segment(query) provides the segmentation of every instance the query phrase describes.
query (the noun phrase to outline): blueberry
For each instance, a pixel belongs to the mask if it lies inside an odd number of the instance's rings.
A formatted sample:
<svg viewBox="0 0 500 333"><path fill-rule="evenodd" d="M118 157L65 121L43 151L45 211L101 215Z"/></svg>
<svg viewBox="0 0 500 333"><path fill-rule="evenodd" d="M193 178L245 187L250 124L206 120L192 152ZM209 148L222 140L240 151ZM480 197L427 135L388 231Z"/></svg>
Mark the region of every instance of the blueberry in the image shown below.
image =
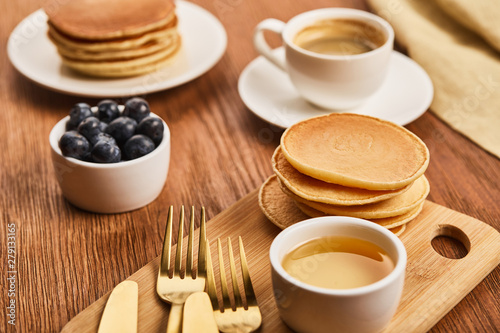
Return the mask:
<svg viewBox="0 0 500 333"><path fill-rule="evenodd" d="M93 117L84 118L86 119L82 120L78 126L78 132L87 138L89 141L95 136L99 133L101 133L100 120L92 116Z"/></svg>
<svg viewBox="0 0 500 333"><path fill-rule="evenodd" d="M116 145L106 141L98 141L92 149L91 152L92 161L99 163L115 163L121 161L121 152L120 148Z"/></svg>
<svg viewBox="0 0 500 333"><path fill-rule="evenodd" d="M101 132L105 132L106 129L108 125L108 123L101 121L100 120L99 127L101 131Z"/></svg>
<svg viewBox="0 0 500 333"><path fill-rule="evenodd" d="M83 119L93 116L93 114L89 105L85 103L77 103L72 107L70 111L69 116L70 117L66 125L66 129L67 131L72 130L77 128L77 127Z"/></svg>
<svg viewBox="0 0 500 333"><path fill-rule="evenodd" d="M100 132L101 133L96 133L98 134L94 136L89 139L90 144L93 146L99 142L104 141L108 142L114 145L117 145L117 143L115 139L110 135L109 134Z"/></svg>
<svg viewBox="0 0 500 333"><path fill-rule="evenodd" d="M119 146L120 145L124 144L128 139L134 135L136 127L137 127L137 123L134 119L127 117L122 116L117 118L109 123L105 131L107 133L114 137Z"/></svg>
<svg viewBox="0 0 500 333"><path fill-rule="evenodd" d="M132 136L125 144L124 147L124 154L126 158L130 160L135 159L148 154L155 149L154 142L148 137L141 134Z"/></svg>
<svg viewBox="0 0 500 333"><path fill-rule="evenodd" d="M135 97L130 99L125 103L125 107L123 112L123 116L125 116L135 119L138 123L144 118L150 115L150 109L149 105L146 100L138 97Z"/></svg>
<svg viewBox="0 0 500 333"><path fill-rule="evenodd" d="M63 155L63 156L76 158L77 159L84 160L86 155L89 151L90 145L87 139L82 135L75 131L68 131L63 134L59 141L59 147Z"/></svg>
<svg viewBox="0 0 500 333"><path fill-rule="evenodd" d="M98 117L101 121L105 123L109 123L120 116L120 113L118 108L118 104L111 100L108 99L100 101L97 105L97 113Z"/></svg>
<svg viewBox="0 0 500 333"><path fill-rule="evenodd" d="M86 153L82 159L84 161L89 162L93 162L90 150L89 152Z"/></svg>
<svg viewBox="0 0 500 333"><path fill-rule="evenodd" d="M161 143L163 136L164 131L164 127L163 123L160 118L154 117L146 117L139 123L136 129L136 133L145 135L152 139L156 146L157 146Z"/></svg>

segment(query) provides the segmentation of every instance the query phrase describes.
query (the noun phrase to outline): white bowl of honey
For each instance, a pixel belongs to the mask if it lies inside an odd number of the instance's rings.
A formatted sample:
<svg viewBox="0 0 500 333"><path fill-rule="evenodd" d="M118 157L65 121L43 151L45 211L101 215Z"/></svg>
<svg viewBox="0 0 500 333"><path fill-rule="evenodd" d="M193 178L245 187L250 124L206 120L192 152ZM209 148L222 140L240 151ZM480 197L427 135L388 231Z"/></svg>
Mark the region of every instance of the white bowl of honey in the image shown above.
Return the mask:
<svg viewBox="0 0 500 333"><path fill-rule="evenodd" d="M372 222L356 218L337 216L327 216L307 220L296 224L282 231L274 240L270 249L273 289L276 302L281 318L289 327L298 332L380 332L387 326L397 309L403 288L407 258L406 250L399 238L386 229Z"/></svg>

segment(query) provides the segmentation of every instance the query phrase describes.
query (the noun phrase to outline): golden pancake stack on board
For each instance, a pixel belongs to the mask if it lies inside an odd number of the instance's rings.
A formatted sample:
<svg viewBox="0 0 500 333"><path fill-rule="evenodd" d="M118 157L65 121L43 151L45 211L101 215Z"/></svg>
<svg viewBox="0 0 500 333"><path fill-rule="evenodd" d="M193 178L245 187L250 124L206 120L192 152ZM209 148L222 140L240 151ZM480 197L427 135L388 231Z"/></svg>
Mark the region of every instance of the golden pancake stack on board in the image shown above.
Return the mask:
<svg viewBox="0 0 500 333"><path fill-rule="evenodd" d="M120 0L74 0L49 4L44 9L48 16L49 37L55 45L65 65L79 72L90 76L105 77L123 77L139 75L154 71L166 65L180 47L181 39L177 30L177 18L175 12L175 6L172 0L148 0L142 1Z"/></svg>
<svg viewBox="0 0 500 333"><path fill-rule="evenodd" d="M272 164L275 175L271 176L261 187L259 195L259 203L264 213L273 223L283 229L305 217L316 217L328 215L348 216L366 219L385 227L399 235L404 231L406 223L414 219L421 211L430 188L424 174L429 162L429 153L425 144L416 136L405 128L390 122L367 116L347 113L333 113L328 115L312 118L293 125L284 132L281 141L272 158Z"/></svg>

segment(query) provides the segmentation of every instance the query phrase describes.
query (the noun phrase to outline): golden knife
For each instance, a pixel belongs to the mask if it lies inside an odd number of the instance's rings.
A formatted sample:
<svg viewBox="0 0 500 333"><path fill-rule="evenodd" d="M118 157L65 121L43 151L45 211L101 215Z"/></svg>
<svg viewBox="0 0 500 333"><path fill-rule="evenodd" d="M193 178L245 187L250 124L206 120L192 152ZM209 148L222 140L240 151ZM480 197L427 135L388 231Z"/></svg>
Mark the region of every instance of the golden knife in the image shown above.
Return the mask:
<svg viewBox="0 0 500 333"><path fill-rule="evenodd" d="M102 315L98 331L98 333L112 333L116 332L123 333L137 333L138 301L138 286L136 282L126 280L117 285L113 290L109 297Z"/></svg>
<svg viewBox="0 0 500 333"><path fill-rule="evenodd" d="M204 292L197 292L190 295L185 302L183 312L183 316L182 333L198 333L202 332L207 333L218 333L219 331L214 317L213 310L208 294Z"/></svg>

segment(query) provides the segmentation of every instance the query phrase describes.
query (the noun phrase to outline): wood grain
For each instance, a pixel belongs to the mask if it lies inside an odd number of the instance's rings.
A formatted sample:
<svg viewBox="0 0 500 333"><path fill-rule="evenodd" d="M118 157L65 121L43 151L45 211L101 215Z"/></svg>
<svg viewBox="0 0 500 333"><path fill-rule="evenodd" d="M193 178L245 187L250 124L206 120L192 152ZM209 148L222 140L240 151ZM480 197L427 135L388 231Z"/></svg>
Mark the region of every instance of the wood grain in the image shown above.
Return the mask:
<svg viewBox="0 0 500 333"><path fill-rule="evenodd" d="M500 233L490 226L478 220L430 202L426 202L421 214L411 223L401 237L408 254L408 263L402 298L396 313L386 332L426 332L500 263ZM270 276L269 248L274 238L281 230L273 225L260 210L256 190L245 197L207 223L207 237L211 242L212 253L216 253L216 237L220 238L243 236L252 279L263 317L263 323L260 332L288 332L289 330L280 319L274 300ZM170 306L160 303L158 296L154 292L159 261L158 257L134 274L129 279L137 281L140 287L139 319L138 332L164 332L169 315L164 315L164 309ZM93 332L97 330L104 306L108 296L100 299L78 315L63 328L62 332ZM463 259L450 259L443 257L433 250L431 242L435 235L447 234L458 238L462 235L470 250ZM218 271L218 260L212 255L216 271Z"/></svg>
<svg viewBox="0 0 500 333"><path fill-rule="evenodd" d="M219 213L260 185L271 173L270 159L283 131L264 122L247 110L238 95L237 82L239 74L256 55L251 42L252 30L258 22L269 17L286 20L301 12L311 9L332 6L367 8L364 1L334 0L294 1L193 0L219 18L228 32L228 50L219 63L202 77L176 88L146 96L154 112L166 120L172 132L172 159L167 183L159 198L147 207L128 213L112 215L99 215L82 211L68 204L61 195L51 165L48 135L53 125L66 114L74 103L85 102L95 105L99 100L65 95L46 90L24 78L9 64L5 48L9 34L20 21L41 6L40 0L0 1L0 33L2 49L0 53L0 102L0 212L3 224L0 230L0 275L3 280L7 275L7 224L16 224L16 327L8 324L5 310L9 299L4 292L0 298L0 330L8 332L58 332L69 320L108 292L117 284L159 255L169 205L205 205L209 219ZM490 155L444 124L431 113L427 113L406 127L425 141L431 151L431 162L426 174L431 184L430 200L479 219L500 230L500 161ZM433 328L431 332L490 332L500 330L500 303L498 293L500 289L500 269L498 267Z"/></svg>

